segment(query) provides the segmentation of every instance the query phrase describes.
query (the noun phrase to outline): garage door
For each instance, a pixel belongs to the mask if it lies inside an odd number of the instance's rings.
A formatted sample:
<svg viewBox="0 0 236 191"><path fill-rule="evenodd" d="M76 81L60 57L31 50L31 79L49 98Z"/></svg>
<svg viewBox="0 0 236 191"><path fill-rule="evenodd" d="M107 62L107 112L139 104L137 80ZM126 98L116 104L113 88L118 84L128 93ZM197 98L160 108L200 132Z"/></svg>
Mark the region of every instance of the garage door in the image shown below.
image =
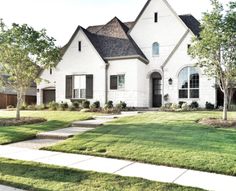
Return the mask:
<svg viewBox="0 0 236 191"><path fill-rule="evenodd" d="M55 91L56 90L43 90L43 103L46 104L50 103L51 102L56 100Z"/></svg>

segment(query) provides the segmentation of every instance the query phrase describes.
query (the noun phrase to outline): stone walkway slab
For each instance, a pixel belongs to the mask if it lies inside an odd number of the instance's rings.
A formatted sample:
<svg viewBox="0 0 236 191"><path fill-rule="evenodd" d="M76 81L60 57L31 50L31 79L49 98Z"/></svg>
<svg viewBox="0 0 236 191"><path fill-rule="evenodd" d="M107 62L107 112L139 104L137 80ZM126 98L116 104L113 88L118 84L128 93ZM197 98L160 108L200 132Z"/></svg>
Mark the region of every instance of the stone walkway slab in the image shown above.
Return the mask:
<svg viewBox="0 0 236 191"><path fill-rule="evenodd" d="M175 181L172 183L179 184L185 186L189 186L196 187L208 190L221 191L236 191L236 177L229 176L211 173L188 170L188 171Z"/></svg>
<svg viewBox="0 0 236 191"><path fill-rule="evenodd" d="M138 163L134 163L134 164L127 167L115 173L122 176L139 177L155 181L168 182L166 183L172 182L178 177L182 175L186 170L185 169L173 168L163 166L159 166L147 164Z"/></svg>
<svg viewBox="0 0 236 191"><path fill-rule="evenodd" d="M60 139L58 140L63 139L61 140L65 139L70 138L76 135L81 134L87 131L93 130L94 128L90 127L92 128L75 127L69 127L71 128L66 128L53 131L39 133L35 136L39 139Z"/></svg>
<svg viewBox="0 0 236 191"><path fill-rule="evenodd" d="M93 128L101 126L105 123L114 119L95 119L93 120L77 121L73 122L72 125L74 127L95 127Z"/></svg>
<svg viewBox="0 0 236 191"><path fill-rule="evenodd" d="M116 159L112 159L97 157L95 157L90 160L89 160L71 165L68 167L75 168L85 170L100 172L105 173L113 173L133 163L134 162L121 160Z"/></svg>
<svg viewBox="0 0 236 191"><path fill-rule="evenodd" d="M46 147L52 146L58 143L63 140L49 139L33 139L31 140L25 141L11 144L7 145L10 146L24 148L36 149L40 149Z"/></svg>
<svg viewBox="0 0 236 191"><path fill-rule="evenodd" d="M11 187L2 185L0 185L0 191L23 191L23 190Z"/></svg>
<svg viewBox="0 0 236 191"><path fill-rule="evenodd" d="M124 176L140 177L145 179L163 182L179 184L179 185L195 187L215 191L235 191L236 185L236 177L204 172L190 170L184 169L167 167L163 166L144 164L131 161L122 160L105 158L83 155L61 153L59 152L45 151L7 146L0 146L0 157L5 158L15 159L36 162L40 162L44 164L50 164L60 166L67 167L84 170L88 170L113 174Z"/></svg>

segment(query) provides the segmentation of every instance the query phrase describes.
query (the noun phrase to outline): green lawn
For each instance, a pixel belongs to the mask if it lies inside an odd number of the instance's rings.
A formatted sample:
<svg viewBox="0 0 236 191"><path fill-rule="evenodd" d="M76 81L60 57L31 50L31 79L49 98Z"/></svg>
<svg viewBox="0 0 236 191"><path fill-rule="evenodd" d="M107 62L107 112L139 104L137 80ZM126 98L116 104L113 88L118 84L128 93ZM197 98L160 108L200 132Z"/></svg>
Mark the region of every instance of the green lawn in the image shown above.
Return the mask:
<svg viewBox="0 0 236 191"><path fill-rule="evenodd" d="M35 137L35 136L38 132L54 130L68 126L72 121L79 120L83 120L91 118L94 114L88 113L75 112L59 111L22 111L21 114L25 117L40 117L45 118L49 121L39 124L29 125L18 126L0 127L0 144L6 144L19 141L30 139ZM0 118L5 118L14 117L16 112L12 111L10 112L6 111L0 111Z"/></svg>
<svg viewBox="0 0 236 191"><path fill-rule="evenodd" d="M179 186L172 184L160 183L137 178L131 178L112 175L105 174L86 171L75 170L67 168L63 168L54 166L44 165L36 163L4 159L0 159L0 184L3 184L19 188L28 190L41 191L60 191L58 190L65 191L94 191L116 191L120 190L135 191L142 191L146 190L153 191L196 191L201 189L197 189Z"/></svg>
<svg viewBox="0 0 236 191"><path fill-rule="evenodd" d="M221 173L236 176L236 128L227 129L210 127L197 124L196 120L207 117L220 117L222 112L200 112L178 113L163 113L147 113L133 117L123 118L102 127L75 137L53 147L47 149L66 152L87 154L108 157L127 159L149 163L193 169L211 172ZM229 113L230 118L236 118L236 112Z"/></svg>

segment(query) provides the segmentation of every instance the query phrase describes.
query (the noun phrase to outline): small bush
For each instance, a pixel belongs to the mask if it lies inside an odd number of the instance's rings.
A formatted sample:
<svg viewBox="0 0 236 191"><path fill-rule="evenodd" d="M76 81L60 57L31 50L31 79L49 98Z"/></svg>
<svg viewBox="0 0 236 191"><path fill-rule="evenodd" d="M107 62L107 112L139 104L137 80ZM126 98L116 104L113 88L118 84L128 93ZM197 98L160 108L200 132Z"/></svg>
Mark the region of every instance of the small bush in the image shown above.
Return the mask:
<svg viewBox="0 0 236 191"><path fill-rule="evenodd" d="M14 109L15 107L11 105L8 105L7 108L7 110Z"/></svg>
<svg viewBox="0 0 236 191"><path fill-rule="evenodd" d="M66 103L61 103L62 107L66 109L70 108L69 107L68 103L64 102Z"/></svg>
<svg viewBox="0 0 236 191"><path fill-rule="evenodd" d="M211 102L206 102L206 106L205 106L207 110L214 110L215 107L214 104L209 103Z"/></svg>
<svg viewBox="0 0 236 191"><path fill-rule="evenodd" d="M72 105L73 106L69 106L68 110L71 111L76 111L76 108Z"/></svg>
<svg viewBox="0 0 236 191"><path fill-rule="evenodd" d="M101 102L97 101L95 102L91 105L91 109L99 109L100 107L100 103Z"/></svg>
<svg viewBox="0 0 236 191"><path fill-rule="evenodd" d="M111 109L115 106L113 106L113 101L108 101L107 104L106 103L104 108L107 109Z"/></svg>
<svg viewBox="0 0 236 191"><path fill-rule="evenodd" d="M28 105L26 109L29 110L36 110L36 106L34 105Z"/></svg>
<svg viewBox="0 0 236 191"><path fill-rule="evenodd" d="M180 101L179 103L179 107L182 108L182 105L186 103L187 102Z"/></svg>
<svg viewBox="0 0 236 191"><path fill-rule="evenodd" d="M86 100L82 102L82 107L85 109L89 109L90 107L90 101Z"/></svg>
<svg viewBox="0 0 236 191"><path fill-rule="evenodd" d="M59 104L53 101L54 102L50 102L48 105L49 110L50 110L54 111L58 109L59 105Z"/></svg>
<svg viewBox="0 0 236 191"><path fill-rule="evenodd" d="M79 108L81 104L77 101L73 101L75 102L72 102L72 106L76 108L77 110Z"/></svg>
<svg viewBox="0 0 236 191"><path fill-rule="evenodd" d="M43 110L47 109L46 105L44 104L39 104L41 105L36 105L36 109L39 110Z"/></svg>
<svg viewBox="0 0 236 191"><path fill-rule="evenodd" d="M171 109L175 111L175 110L179 109L179 106L176 104L172 104L171 107Z"/></svg>
<svg viewBox="0 0 236 191"><path fill-rule="evenodd" d="M229 110L232 111L236 111L236 105L233 104L229 106Z"/></svg>
<svg viewBox="0 0 236 191"><path fill-rule="evenodd" d="M188 111L189 109L189 107L187 103L183 103L181 107L182 111Z"/></svg>
<svg viewBox="0 0 236 191"><path fill-rule="evenodd" d="M116 107L117 108L121 110L123 110L127 108L127 104L125 102L119 101L121 102L117 104Z"/></svg>
<svg viewBox="0 0 236 191"><path fill-rule="evenodd" d="M20 110L26 110L28 105L24 103L23 103L20 108Z"/></svg>
<svg viewBox="0 0 236 191"><path fill-rule="evenodd" d="M199 107L199 106L198 102L194 101L190 104L190 107L193 109L198 109Z"/></svg>

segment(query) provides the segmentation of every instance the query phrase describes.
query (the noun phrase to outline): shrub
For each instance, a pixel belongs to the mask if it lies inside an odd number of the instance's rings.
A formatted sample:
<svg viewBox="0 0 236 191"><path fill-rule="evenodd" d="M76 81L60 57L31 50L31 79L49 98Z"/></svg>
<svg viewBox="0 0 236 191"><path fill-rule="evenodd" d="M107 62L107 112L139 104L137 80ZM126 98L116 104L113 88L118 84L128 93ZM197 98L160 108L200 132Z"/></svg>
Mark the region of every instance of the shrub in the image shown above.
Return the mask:
<svg viewBox="0 0 236 191"><path fill-rule="evenodd" d="M186 103L187 102L180 101L179 103L179 107L182 108L182 105Z"/></svg>
<svg viewBox="0 0 236 191"><path fill-rule="evenodd" d="M46 105L44 104L39 104L41 105L36 105L36 109L38 110L42 110L47 109Z"/></svg>
<svg viewBox="0 0 236 191"><path fill-rule="evenodd" d="M91 106L92 109L99 109L100 107L100 103L101 102L98 101L94 102Z"/></svg>
<svg viewBox="0 0 236 191"><path fill-rule="evenodd" d="M53 101L54 102L50 102L48 105L49 110L50 110L54 111L58 109L59 105L59 104Z"/></svg>
<svg viewBox="0 0 236 191"><path fill-rule="evenodd" d="M90 107L90 101L86 100L82 102L82 107L85 109L89 109Z"/></svg>
<svg viewBox="0 0 236 191"><path fill-rule="evenodd" d="M79 108L81 104L77 101L73 101L75 102L72 102L72 106L76 108L77 110Z"/></svg>
<svg viewBox="0 0 236 191"><path fill-rule="evenodd" d="M111 109L115 106L113 106L113 101L108 101L107 104L106 103L104 108L107 109Z"/></svg>
<svg viewBox="0 0 236 191"><path fill-rule="evenodd" d="M117 104L116 107L118 109L123 110L127 108L127 104L125 102L119 101L121 102Z"/></svg>
<svg viewBox="0 0 236 191"><path fill-rule="evenodd" d="M16 108L14 106L10 105L8 105L7 108L8 110Z"/></svg>
<svg viewBox="0 0 236 191"><path fill-rule="evenodd" d="M183 103L181 107L182 111L188 111L189 109L189 107L187 103Z"/></svg>
<svg viewBox="0 0 236 191"><path fill-rule="evenodd" d="M211 102L206 102L206 106L205 106L207 110L213 110L215 108L214 104L209 103Z"/></svg>
<svg viewBox="0 0 236 191"><path fill-rule="evenodd" d="M236 111L236 105L233 104L229 106L229 110L232 111Z"/></svg>
<svg viewBox="0 0 236 191"><path fill-rule="evenodd" d="M196 109L200 107L199 106L198 102L194 101L190 104L190 106L192 109Z"/></svg>
<svg viewBox="0 0 236 191"><path fill-rule="evenodd" d="M66 103L61 103L61 105L64 109L68 109L69 107L68 103L64 102Z"/></svg>
<svg viewBox="0 0 236 191"><path fill-rule="evenodd" d="M26 110L27 108L27 104L25 103L23 103L20 108L20 110Z"/></svg>
<svg viewBox="0 0 236 191"><path fill-rule="evenodd" d="M28 105L26 109L29 110L36 110L36 106L34 105Z"/></svg>
<svg viewBox="0 0 236 191"><path fill-rule="evenodd" d="M172 104L171 107L171 109L175 111L176 110L180 107L176 104Z"/></svg>
<svg viewBox="0 0 236 191"><path fill-rule="evenodd" d="M76 108L72 105L73 106L69 106L68 110L71 111L76 111Z"/></svg>

